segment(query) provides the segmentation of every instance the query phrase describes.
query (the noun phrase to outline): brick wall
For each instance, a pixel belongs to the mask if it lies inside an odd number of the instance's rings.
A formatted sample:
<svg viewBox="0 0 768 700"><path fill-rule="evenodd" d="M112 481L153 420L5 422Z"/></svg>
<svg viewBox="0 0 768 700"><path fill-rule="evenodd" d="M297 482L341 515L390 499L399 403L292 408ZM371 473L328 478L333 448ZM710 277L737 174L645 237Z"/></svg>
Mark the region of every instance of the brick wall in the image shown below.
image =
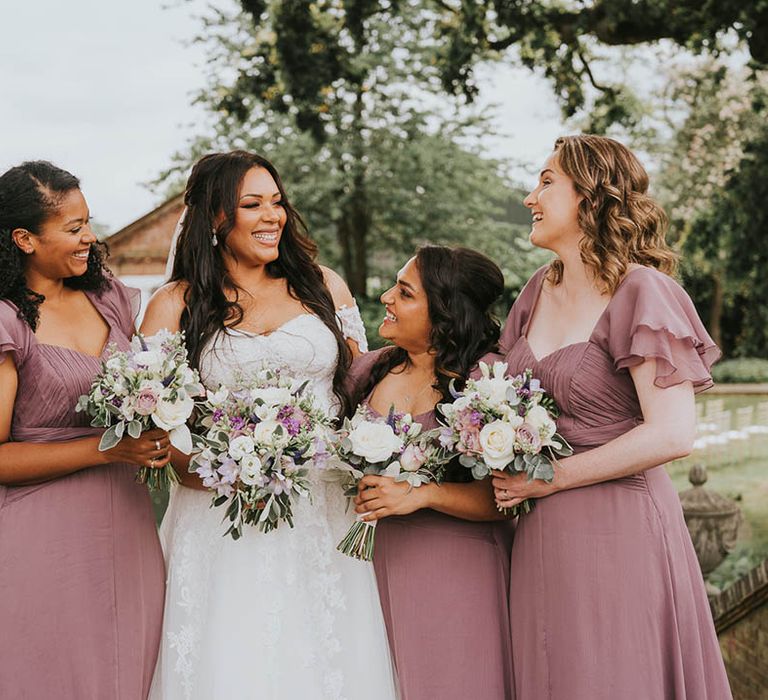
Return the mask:
<svg viewBox="0 0 768 700"><path fill-rule="evenodd" d="M713 614L725 663L735 700L768 700L768 559L711 601Z"/></svg>

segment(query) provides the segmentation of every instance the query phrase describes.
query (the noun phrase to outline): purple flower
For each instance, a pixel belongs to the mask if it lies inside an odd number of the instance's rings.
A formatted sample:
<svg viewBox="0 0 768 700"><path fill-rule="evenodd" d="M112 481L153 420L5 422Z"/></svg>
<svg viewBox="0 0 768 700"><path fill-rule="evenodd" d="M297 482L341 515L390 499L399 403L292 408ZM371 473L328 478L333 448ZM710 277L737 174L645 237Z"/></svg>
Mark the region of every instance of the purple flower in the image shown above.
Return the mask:
<svg viewBox="0 0 768 700"><path fill-rule="evenodd" d="M230 457L225 457L218 469L222 482L230 484L234 483L237 479L239 474L239 467L236 461Z"/></svg>
<svg viewBox="0 0 768 700"><path fill-rule="evenodd" d="M246 423L245 419L239 416L235 416L230 420L231 427L233 431L242 431L246 427Z"/></svg>
<svg viewBox="0 0 768 700"><path fill-rule="evenodd" d="M212 416L212 420L214 423L218 423L220 421L224 414L223 410L219 408L218 408L213 411Z"/></svg>

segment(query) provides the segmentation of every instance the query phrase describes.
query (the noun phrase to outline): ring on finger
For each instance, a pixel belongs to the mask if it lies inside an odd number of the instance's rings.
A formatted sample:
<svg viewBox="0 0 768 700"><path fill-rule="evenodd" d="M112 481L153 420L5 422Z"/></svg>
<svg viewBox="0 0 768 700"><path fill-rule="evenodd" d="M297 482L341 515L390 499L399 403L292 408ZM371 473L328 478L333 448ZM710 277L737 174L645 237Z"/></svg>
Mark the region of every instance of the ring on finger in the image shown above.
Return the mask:
<svg viewBox="0 0 768 700"><path fill-rule="evenodd" d="M155 458L150 458L149 463L149 467L153 468L155 465Z"/></svg>
<svg viewBox="0 0 768 700"><path fill-rule="evenodd" d="M158 452L161 448L160 442L159 440L155 440L155 447Z"/></svg>

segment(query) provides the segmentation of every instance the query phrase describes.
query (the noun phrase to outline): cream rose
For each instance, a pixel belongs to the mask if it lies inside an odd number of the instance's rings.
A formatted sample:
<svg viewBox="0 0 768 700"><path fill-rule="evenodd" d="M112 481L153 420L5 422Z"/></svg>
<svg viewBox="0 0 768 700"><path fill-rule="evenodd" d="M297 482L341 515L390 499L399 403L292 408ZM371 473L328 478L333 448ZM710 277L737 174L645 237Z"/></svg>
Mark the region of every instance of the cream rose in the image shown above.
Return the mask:
<svg viewBox="0 0 768 700"><path fill-rule="evenodd" d="M255 426L253 433L253 437L256 442L267 447L277 446L284 442L287 435L285 429L274 419L262 420L262 421Z"/></svg>
<svg viewBox="0 0 768 700"><path fill-rule="evenodd" d="M392 454L400 451L403 446L403 440L395 434L393 430L388 424L363 422L351 430L348 438L352 444L352 451L372 464L387 460Z"/></svg>
<svg viewBox="0 0 768 700"><path fill-rule="evenodd" d="M162 399L158 401L154 411L152 415L152 419L156 426L164 430L169 431L186 423L194 407L194 402L193 398L186 396L180 397L174 402Z"/></svg>
<svg viewBox="0 0 768 700"><path fill-rule="evenodd" d="M493 469L503 469L513 460L516 432L510 424L500 420L496 420L484 426L480 432L479 437L483 459L487 466Z"/></svg>

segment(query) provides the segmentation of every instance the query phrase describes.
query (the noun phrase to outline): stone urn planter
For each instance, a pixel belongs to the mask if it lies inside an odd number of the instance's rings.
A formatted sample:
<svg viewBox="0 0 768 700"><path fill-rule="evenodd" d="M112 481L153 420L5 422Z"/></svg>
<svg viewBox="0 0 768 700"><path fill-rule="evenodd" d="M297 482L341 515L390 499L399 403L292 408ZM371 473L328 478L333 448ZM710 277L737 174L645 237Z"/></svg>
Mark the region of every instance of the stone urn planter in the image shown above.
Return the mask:
<svg viewBox="0 0 768 700"><path fill-rule="evenodd" d="M693 488L683 491L679 494L685 519L704 578L715 569L734 548L743 517L736 501L703 487L707 480L706 467L702 464L694 464L689 471L689 480ZM711 584L707 582L707 591L710 596L716 595L721 591Z"/></svg>

